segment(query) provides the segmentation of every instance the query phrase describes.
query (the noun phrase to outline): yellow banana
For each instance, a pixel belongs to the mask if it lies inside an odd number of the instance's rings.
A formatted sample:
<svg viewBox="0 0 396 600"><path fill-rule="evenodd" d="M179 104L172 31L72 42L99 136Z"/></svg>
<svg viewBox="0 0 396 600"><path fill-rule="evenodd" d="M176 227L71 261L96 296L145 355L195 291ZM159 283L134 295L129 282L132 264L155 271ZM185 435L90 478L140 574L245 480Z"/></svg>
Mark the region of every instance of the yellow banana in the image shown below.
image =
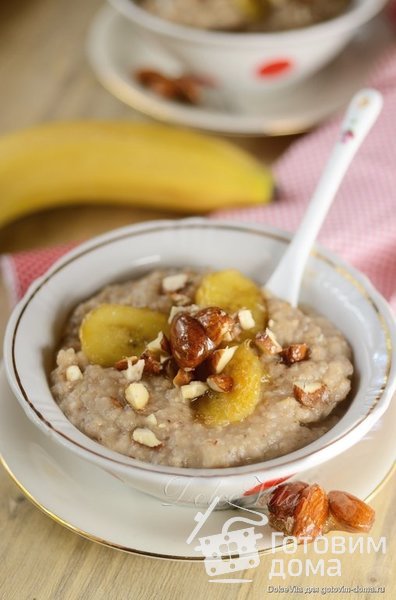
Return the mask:
<svg viewBox="0 0 396 600"><path fill-rule="evenodd" d="M271 199L273 182L269 171L248 154L229 143L209 136L156 124L113 121L71 122L51 123L4 136L0 140L0 225L28 213L52 206L82 202L99 203L113 202L185 213L200 213L225 207L264 203Z"/></svg>

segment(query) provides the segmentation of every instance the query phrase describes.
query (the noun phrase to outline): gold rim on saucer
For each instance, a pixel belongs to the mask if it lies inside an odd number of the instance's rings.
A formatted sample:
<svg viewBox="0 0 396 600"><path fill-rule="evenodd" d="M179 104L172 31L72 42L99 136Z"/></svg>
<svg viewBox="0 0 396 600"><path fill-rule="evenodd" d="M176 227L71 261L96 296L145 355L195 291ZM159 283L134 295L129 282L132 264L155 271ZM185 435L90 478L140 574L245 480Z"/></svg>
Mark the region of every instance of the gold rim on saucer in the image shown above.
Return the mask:
<svg viewBox="0 0 396 600"><path fill-rule="evenodd" d="M128 547L115 544L91 534L77 527L63 519L48 509L35 498L23 485L14 474L3 457L0 454L0 463L3 467L9 476L19 489L30 502L53 520L60 525L84 538L103 546L111 548L127 553L138 555L171 560L189 562L202 562L205 557L185 557L161 554L153 552L148 552ZM370 493L365 499L365 502L371 502L391 479L396 472L396 464L395 462L385 476ZM292 545L292 544L281 545L274 548L269 548L258 551L260 555L272 554Z"/></svg>

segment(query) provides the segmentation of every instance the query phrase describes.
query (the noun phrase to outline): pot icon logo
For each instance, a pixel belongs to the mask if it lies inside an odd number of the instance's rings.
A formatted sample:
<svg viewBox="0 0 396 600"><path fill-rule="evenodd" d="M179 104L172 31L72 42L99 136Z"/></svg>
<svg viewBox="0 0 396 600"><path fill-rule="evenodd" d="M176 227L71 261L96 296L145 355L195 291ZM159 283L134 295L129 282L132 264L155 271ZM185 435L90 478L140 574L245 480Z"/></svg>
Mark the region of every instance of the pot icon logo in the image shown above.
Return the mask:
<svg viewBox="0 0 396 600"><path fill-rule="evenodd" d="M220 533L199 538L200 544L194 549L201 552L204 557L205 571L211 577L233 573L259 566L260 559L256 543L258 539L262 538L262 533L255 533L255 526L265 526L268 522L266 515L243 507L243 510L259 517L258 519L250 519L243 516L230 517L224 524ZM193 541L215 508L220 499L216 497L209 506L205 513L198 512L194 519L198 523L186 541L189 545ZM230 529L235 523L244 523L252 526L238 529ZM222 579L221 582L236 582L241 580L229 579Z"/></svg>

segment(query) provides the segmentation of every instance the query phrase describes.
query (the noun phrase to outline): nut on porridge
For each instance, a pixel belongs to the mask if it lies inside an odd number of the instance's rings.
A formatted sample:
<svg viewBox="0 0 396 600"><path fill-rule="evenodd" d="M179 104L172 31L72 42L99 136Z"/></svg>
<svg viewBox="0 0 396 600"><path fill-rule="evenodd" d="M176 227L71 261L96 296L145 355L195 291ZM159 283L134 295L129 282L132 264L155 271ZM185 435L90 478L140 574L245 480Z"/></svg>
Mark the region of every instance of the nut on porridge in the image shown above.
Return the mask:
<svg viewBox="0 0 396 600"><path fill-rule="evenodd" d="M51 376L52 393L64 414L82 432L110 449L142 461L180 467L226 467L251 463L281 456L309 444L334 426L343 410L342 404L350 390L352 373L351 350L344 336L325 318L309 310L301 310L261 290L254 282L235 270L201 273L187 269L156 270L136 280L109 286L75 308L68 321Z"/></svg>

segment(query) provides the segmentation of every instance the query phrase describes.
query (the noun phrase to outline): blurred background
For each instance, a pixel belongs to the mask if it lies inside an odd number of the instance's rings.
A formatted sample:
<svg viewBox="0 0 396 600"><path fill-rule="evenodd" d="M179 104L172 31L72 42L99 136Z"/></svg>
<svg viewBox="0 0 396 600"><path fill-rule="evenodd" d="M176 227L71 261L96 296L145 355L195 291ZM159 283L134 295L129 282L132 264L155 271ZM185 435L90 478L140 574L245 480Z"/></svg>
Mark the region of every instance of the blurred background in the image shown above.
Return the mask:
<svg viewBox="0 0 396 600"><path fill-rule="evenodd" d="M86 58L86 38L94 16L103 5L101 0L16 0L0 3L0 75L1 87L0 134L48 121L78 119L143 119L143 116L111 95L97 80ZM169 216L169 211L149 211L142 209L115 206L83 206L52 209L25 217L0 228L0 253L27 249L83 239L102 231L136 221ZM227 137L262 159L272 161L288 146L293 136L274 138Z"/></svg>

